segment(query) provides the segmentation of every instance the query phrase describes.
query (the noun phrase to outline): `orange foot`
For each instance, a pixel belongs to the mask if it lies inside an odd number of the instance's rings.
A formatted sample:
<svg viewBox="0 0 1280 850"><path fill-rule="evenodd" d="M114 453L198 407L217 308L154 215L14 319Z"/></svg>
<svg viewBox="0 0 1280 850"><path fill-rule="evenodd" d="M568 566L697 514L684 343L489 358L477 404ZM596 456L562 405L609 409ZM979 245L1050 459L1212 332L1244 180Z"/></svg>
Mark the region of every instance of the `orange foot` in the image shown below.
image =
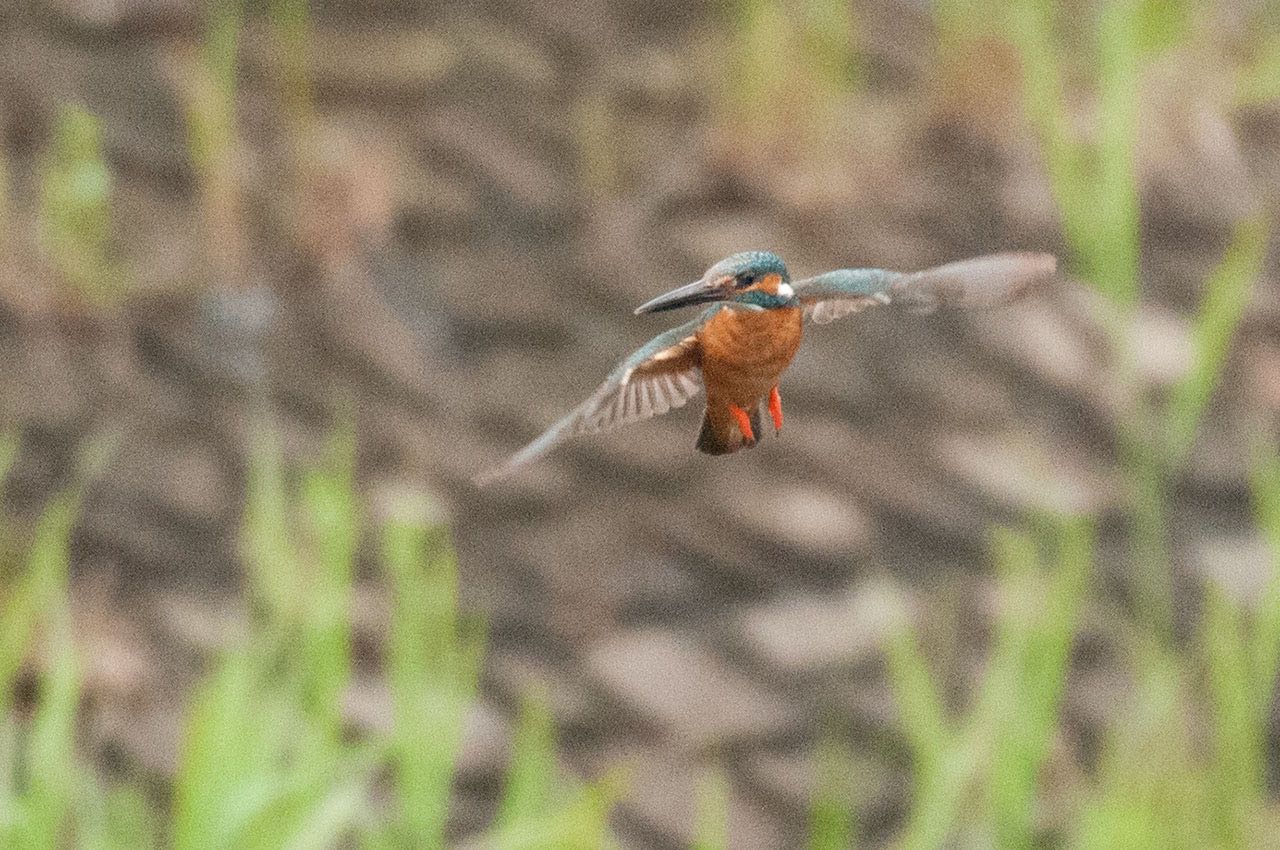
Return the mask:
<svg viewBox="0 0 1280 850"><path fill-rule="evenodd" d="M771 389L769 397L768 409L774 425L776 434L780 433L783 423L783 418L780 393L776 386Z"/></svg>
<svg viewBox="0 0 1280 850"><path fill-rule="evenodd" d="M754 445L756 440L748 414L741 408L735 405L729 404L729 411L735 419L747 445Z"/></svg>

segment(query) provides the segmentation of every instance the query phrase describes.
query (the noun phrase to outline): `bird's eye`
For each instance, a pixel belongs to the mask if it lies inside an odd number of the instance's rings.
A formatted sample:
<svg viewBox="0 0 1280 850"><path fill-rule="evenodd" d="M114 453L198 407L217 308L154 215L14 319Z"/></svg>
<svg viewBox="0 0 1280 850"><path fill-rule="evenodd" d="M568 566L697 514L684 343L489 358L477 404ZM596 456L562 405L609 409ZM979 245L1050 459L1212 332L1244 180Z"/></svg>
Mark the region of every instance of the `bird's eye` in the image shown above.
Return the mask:
<svg viewBox="0 0 1280 850"><path fill-rule="evenodd" d="M754 282L754 276L752 272L744 271L735 276L735 287L742 288L749 286Z"/></svg>

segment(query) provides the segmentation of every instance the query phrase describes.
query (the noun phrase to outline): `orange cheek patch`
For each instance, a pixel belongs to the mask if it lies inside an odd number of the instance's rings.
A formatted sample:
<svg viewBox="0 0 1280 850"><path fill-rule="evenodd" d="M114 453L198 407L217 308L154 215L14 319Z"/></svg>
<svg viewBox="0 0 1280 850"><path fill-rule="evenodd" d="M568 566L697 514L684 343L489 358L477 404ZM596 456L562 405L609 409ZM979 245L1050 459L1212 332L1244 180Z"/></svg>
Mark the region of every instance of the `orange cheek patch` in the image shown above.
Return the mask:
<svg viewBox="0 0 1280 850"><path fill-rule="evenodd" d="M758 282L752 289L759 289L771 295L777 295L779 286L782 280L781 276L775 273L767 275Z"/></svg>

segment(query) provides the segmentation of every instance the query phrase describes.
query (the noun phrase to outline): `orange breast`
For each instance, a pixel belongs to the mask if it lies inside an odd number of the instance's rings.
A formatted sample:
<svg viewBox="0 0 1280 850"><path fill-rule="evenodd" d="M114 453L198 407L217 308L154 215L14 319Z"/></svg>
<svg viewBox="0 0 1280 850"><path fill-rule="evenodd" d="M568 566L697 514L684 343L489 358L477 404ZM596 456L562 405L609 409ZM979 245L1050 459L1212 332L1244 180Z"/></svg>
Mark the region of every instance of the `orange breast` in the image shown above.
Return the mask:
<svg viewBox="0 0 1280 850"><path fill-rule="evenodd" d="M774 386L793 358L802 338L802 311L798 308L784 308L759 312L724 308L701 329L700 337L703 359L702 370L709 404L714 400L728 401L745 409L751 409Z"/></svg>

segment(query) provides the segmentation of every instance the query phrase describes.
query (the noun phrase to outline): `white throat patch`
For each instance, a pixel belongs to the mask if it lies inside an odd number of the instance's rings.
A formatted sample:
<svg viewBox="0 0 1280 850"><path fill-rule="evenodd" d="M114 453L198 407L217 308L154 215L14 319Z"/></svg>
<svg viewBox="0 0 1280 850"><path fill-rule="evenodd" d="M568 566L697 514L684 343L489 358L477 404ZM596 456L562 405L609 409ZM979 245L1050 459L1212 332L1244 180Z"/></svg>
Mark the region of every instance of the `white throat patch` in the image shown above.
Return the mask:
<svg viewBox="0 0 1280 850"><path fill-rule="evenodd" d="M789 283L783 282L778 285L777 290L777 295L782 298L789 299L794 295L794 289Z"/></svg>

